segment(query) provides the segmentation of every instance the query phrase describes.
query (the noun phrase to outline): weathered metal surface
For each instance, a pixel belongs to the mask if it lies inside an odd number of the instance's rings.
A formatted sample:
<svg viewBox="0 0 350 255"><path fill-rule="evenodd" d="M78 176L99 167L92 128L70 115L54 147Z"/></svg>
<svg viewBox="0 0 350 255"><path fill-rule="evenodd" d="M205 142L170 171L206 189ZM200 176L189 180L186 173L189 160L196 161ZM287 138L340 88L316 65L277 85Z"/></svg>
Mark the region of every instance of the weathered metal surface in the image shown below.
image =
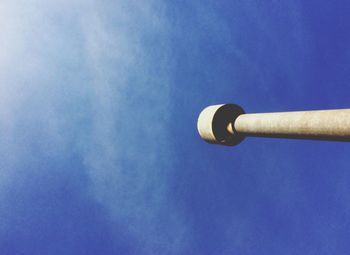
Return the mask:
<svg viewBox="0 0 350 255"><path fill-rule="evenodd" d="M237 105L229 104L224 105L216 105L207 107L200 114L197 127L200 135L206 142L233 146L237 144L243 140L245 136L255 136L265 137L288 138L311 139L329 140L350 141L350 109L326 110L287 112L245 114L242 108Z"/></svg>
<svg viewBox="0 0 350 255"><path fill-rule="evenodd" d="M237 117L234 123L234 127L237 132L252 136L282 137L291 138L316 139L339 140L348 140L350 137L350 109L340 109L338 110L323 110L309 111L287 112L264 113L250 114L245 114Z"/></svg>

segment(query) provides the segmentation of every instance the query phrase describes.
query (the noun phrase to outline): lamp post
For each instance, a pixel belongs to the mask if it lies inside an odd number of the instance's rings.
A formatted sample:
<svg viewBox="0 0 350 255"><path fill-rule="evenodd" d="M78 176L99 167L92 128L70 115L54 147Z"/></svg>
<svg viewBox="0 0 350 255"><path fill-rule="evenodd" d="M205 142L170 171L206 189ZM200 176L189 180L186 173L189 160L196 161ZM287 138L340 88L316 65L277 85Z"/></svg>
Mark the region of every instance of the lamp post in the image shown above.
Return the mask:
<svg viewBox="0 0 350 255"><path fill-rule="evenodd" d="M200 113L197 125L198 131L202 139L210 143L232 146L238 144L247 136L285 138L312 139L323 140L350 141L350 109L323 110L303 111L262 113L246 114L240 106L233 104L224 104L220 105L215 105L207 107Z"/></svg>

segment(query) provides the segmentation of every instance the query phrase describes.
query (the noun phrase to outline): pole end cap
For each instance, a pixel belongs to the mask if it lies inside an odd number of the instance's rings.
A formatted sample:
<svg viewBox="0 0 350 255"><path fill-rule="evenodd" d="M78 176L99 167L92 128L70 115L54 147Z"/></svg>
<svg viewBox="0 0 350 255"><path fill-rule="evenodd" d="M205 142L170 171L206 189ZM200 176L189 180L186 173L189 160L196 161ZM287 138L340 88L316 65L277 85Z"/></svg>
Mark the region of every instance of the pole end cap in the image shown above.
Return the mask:
<svg viewBox="0 0 350 255"><path fill-rule="evenodd" d="M220 105L214 105L207 107L200 113L197 124L197 128L200 135L202 139L209 143L225 145L229 146L233 146L239 144L245 137L234 130L234 122L238 116L245 113L243 109L239 106L235 104L222 104Z"/></svg>

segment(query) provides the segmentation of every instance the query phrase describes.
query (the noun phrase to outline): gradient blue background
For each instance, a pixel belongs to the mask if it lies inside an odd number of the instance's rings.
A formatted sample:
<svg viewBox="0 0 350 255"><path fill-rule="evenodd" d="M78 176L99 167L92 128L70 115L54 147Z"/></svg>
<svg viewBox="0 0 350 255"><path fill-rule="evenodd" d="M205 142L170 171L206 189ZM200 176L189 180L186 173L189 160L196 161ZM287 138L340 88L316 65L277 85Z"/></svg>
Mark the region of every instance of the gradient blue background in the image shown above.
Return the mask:
<svg viewBox="0 0 350 255"><path fill-rule="evenodd" d="M196 120L200 111L207 105L223 103L238 103L248 112L261 112L341 108L350 108L350 1L226 1L90 0L86 1L2 0L0 4L0 254L266 254L347 254L350 249L350 174L349 143L250 138L238 146L230 148L206 144L199 137L196 130Z"/></svg>

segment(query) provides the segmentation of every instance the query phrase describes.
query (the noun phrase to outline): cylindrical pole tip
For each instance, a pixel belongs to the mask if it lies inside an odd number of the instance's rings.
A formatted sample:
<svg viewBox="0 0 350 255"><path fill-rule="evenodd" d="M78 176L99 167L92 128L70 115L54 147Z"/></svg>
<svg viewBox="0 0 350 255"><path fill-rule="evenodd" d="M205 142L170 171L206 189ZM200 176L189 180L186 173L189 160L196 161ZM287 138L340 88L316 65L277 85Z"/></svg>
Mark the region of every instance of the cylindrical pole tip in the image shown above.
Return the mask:
<svg viewBox="0 0 350 255"><path fill-rule="evenodd" d="M244 138L244 136L235 132L234 127L234 121L239 115L244 114L244 110L240 106L233 104L222 104L220 105L214 105L207 107L200 113L197 124L198 131L202 139L210 143L232 146L237 144L241 142Z"/></svg>

